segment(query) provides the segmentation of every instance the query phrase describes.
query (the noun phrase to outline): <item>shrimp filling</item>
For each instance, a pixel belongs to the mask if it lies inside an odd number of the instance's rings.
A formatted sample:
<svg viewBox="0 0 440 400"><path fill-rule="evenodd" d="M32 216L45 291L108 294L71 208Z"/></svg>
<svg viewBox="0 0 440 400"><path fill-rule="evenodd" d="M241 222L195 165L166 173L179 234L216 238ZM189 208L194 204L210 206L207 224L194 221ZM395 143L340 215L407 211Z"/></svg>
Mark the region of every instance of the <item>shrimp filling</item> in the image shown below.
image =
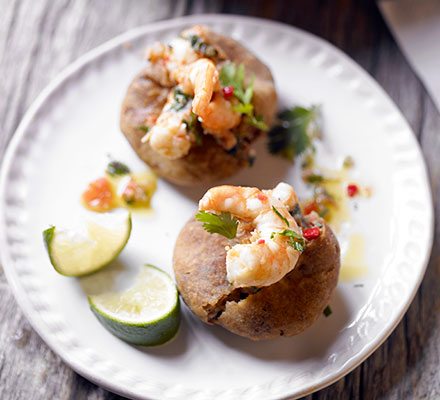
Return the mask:
<svg viewBox="0 0 440 400"><path fill-rule="evenodd" d="M290 245L287 237L279 233L288 229L301 236L300 230L296 222L289 212L294 209L297 202L297 197L292 187L285 183L280 183L272 190L260 190L256 188L231 186L227 185L211 188L203 197L199 203L200 210L216 212L229 212L238 218L241 223L250 224L253 229L248 239L234 245L227 250L226 261L227 279L233 287L259 287L272 285L281 279L294 268L301 253Z"/></svg>
<svg viewBox="0 0 440 400"><path fill-rule="evenodd" d="M233 97L227 98L223 95L217 67L210 57L216 54L216 50L200 41L193 43L195 37L202 37L204 28L200 26L196 26L187 31L183 32L183 36L172 40L169 47L159 42L148 48L146 56L155 72L155 77L161 85L174 87L174 97L171 93L156 123L142 139L142 142L148 142L153 150L165 157L171 159L178 159L188 154L192 143L201 141L191 127L190 121L194 121L193 115L203 129L203 133L213 135L226 150L233 148L238 142L232 130L240 125L242 114L234 109L239 101ZM183 107L181 101L176 108L176 90L187 98Z"/></svg>

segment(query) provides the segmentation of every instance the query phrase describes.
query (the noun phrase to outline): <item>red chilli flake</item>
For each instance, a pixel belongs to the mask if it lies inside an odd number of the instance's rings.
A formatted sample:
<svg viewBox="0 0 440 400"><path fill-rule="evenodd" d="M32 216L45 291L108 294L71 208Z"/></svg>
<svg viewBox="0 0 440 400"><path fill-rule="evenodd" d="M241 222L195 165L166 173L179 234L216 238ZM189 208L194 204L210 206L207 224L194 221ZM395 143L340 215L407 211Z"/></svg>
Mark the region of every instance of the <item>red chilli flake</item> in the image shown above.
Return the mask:
<svg viewBox="0 0 440 400"><path fill-rule="evenodd" d="M258 193L256 197L261 201L265 201L267 200L267 196L266 196L263 194Z"/></svg>
<svg viewBox="0 0 440 400"><path fill-rule="evenodd" d="M347 187L347 193L349 197L353 197L358 193L359 189L357 185L353 184L349 184Z"/></svg>
<svg viewBox="0 0 440 400"><path fill-rule="evenodd" d="M312 227L314 228L309 228L304 230L303 233L304 238L308 240L312 240L320 236L320 231L319 227Z"/></svg>
<svg viewBox="0 0 440 400"><path fill-rule="evenodd" d="M231 86L227 86L227 87L222 88L223 96L227 99L233 96L234 92L234 88Z"/></svg>
<svg viewBox="0 0 440 400"><path fill-rule="evenodd" d="M261 239L257 241L257 244L265 244L265 240L263 239Z"/></svg>

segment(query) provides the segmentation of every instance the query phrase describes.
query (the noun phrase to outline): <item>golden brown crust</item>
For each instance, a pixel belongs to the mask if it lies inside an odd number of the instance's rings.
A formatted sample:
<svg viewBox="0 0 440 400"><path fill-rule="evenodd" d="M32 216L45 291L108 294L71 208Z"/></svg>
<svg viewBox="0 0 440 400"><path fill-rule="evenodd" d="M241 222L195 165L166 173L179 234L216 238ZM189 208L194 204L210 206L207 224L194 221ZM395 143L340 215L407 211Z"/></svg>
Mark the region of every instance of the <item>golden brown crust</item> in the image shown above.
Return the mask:
<svg viewBox="0 0 440 400"><path fill-rule="evenodd" d="M295 269L278 282L255 293L248 291L240 300L240 294L234 294L226 279L226 252L225 247L228 243L227 239L217 234L210 234L203 229L201 223L192 218L183 228L177 240L174 252L174 270L178 288L185 302L203 322L218 324L239 335L255 340L268 339L280 336L292 336L300 333L306 329L320 316L327 305L331 294L337 284L340 265L340 252L337 240L331 229L321 220L323 227L320 237L307 243L306 249L301 256Z"/></svg>
<svg viewBox="0 0 440 400"><path fill-rule="evenodd" d="M120 120L120 128L139 157L145 162L160 176L174 183L187 186L218 181L234 174L243 167L249 165L249 157L250 144L262 133L257 129L249 125L243 121L238 130L238 134L242 139L241 144L233 154L229 153L210 135L203 135L203 146L193 144L188 155L176 160L170 160L161 156L152 150L148 143L142 143L141 139L146 133L138 127L145 125L155 117L159 116L171 88L162 86L154 81L154 74L150 68L146 67L136 76L130 85L122 104ZM253 102L256 115L262 115L269 126L276 114L277 99L272 76L268 68L263 64L251 53L237 42L223 35L204 29L203 34L207 43L215 47L231 61L245 64L247 78L253 72L255 76Z"/></svg>

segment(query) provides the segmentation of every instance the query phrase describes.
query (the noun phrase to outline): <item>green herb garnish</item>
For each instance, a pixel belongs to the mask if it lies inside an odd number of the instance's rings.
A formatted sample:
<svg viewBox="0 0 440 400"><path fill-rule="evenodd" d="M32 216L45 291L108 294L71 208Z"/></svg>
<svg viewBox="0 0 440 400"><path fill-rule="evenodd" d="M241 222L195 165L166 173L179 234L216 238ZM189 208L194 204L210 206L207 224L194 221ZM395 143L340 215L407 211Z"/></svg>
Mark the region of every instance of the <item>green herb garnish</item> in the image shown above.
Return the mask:
<svg viewBox="0 0 440 400"><path fill-rule="evenodd" d="M236 216L232 217L229 212L221 212L221 215L201 210L195 216L196 220L204 222L203 227L207 232L211 233L217 233L224 236L229 239L232 239L236 237L238 224L239 222Z"/></svg>
<svg viewBox="0 0 440 400"><path fill-rule="evenodd" d="M286 242L296 250L301 252L304 251L305 247L305 239L300 235L294 231L289 229L284 229L283 231L275 232L274 231L271 235L271 240L276 234L288 237L290 239Z"/></svg>
<svg viewBox="0 0 440 400"><path fill-rule="evenodd" d="M190 116L182 122L186 123L187 131L193 134L198 145L201 146L203 145L203 137L202 139L203 130L199 122L198 121L197 115L195 113L191 112Z"/></svg>
<svg viewBox="0 0 440 400"><path fill-rule="evenodd" d="M247 115L249 125L255 126L259 129L264 130L268 129L267 125L263 122L263 117L254 115L254 108L251 102L253 95L253 89L255 76L252 73L246 88L244 86L245 66L241 64L237 67L235 63L227 62L229 63L224 64L220 72L220 80L223 87L234 87L233 95L241 102L232 109L235 111Z"/></svg>
<svg viewBox="0 0 440 400"><path fill-rule="evenodd" d="M174 93L173 95L175 102L172 104L171 109L177 111L179 111L185 107L192 98L193 97L183 92L182 91L179 87L174 88Z"/></svg>
<svg viewBox="0 0 440 400"><path fill-rule="evenodd" d="M148 132L150 128L147 126L138 126L137 129L141 130L146 133L148 133Z"/></svg>
<svg viewBox="0 0 440 400"><path fill-rule="evenodd" d="M250 288L251 290L254 294L260 291L262 289L255 286L251 286Z"/></svg>
<svg viewBox="0 0 440 400"><path fill-rule="evenodd" d="M238 98L242 104L246 104L250 103L253 95L253 91L254 75L251 76L249 83L245 90L244 86L245 67L242 63L237 67L235 63L229 62L222 66L219 77L220 77L220 81L223 87L234 87L234 96Z"/></svg>
<svg viewBox="0 0 440 400"><path fill-rule="evenodd" d="M273 206L272 205L272 210L276 213L279 218L285 222L288 227L290 227L290 225L287 219L281 215L281 213Z"/></svg>
<svg viewBox="0 0 440 400"><path fill-rule="evenodd" d="M305 172L307 171L304 171L303 176L303 180L308 183L313 184L318 184L323 182L324 180L324 179L323 175L312 172L308 173Z"/></svg>
<svg viewBox="0 0 440 400"><path fill-rule="evenodd" d="M203 41L203 39L196 35L192 35L188 37L191 45L194 50L209 58L216 57L217 53L216 49L212 46L207 44Z"/></svg>
<svg viewBox="0 0 440 400"><path fill-rule="evenodd" d="M130 173L130 169L124 164L118 161L111 161L107 166L106 172L110 175L112 176L123 175Z"/></svg>
<svg viewBox="0 0 440 400"><path fill-rule="evenodd" d="M323 311L324 316L327 317L331 315L332 313L332 311L329 305L327 305L325 309Z"/></svg>
<svg viewBox="0 0 440 400"><path fill-rule="evenodd" d="M281 123L270 130L269 135L268 149L271 153L280 155L290 161L294 161L294 157L302 153L311 146L312 139L316 137L321 137L320 120L320 108L316 106L312 106L309 110L300 106L285 110L277 115Z"/></svg>
<svg viewBox="0 0 440 400"><path fill-rule="evenodd" d="M249 117L248 121L248 124L256 127L259 129L263 130L267 130L268 129L267 125L263 122L263 120L261 116L257 116L257 118L253 113L253 105L249 103L243 104L244 103L239 103L238 105L233 107L232 110L246 115Z"/></svg>

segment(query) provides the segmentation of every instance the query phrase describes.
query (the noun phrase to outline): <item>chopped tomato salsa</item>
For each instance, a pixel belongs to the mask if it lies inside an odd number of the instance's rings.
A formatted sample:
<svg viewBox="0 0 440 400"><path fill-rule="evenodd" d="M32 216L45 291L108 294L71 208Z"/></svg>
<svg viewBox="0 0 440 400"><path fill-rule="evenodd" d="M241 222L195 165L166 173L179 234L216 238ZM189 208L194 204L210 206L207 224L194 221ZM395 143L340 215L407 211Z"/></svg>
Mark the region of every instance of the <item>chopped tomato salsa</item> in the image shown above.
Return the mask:
<svg viewBox="0 0 440 400"><path fill-rule="evenodd" d="M263 239L261 239L257 241L257 244L264 244L265 242L265 240Z"/></svg>
<svg viewBox="0 0 440 400"><path fill-rule="evenodd" d="M314 228L309 228L304 230L303 233L304 238L308 240L312 240L320 236L320 231L319 227L312 227Z"/></svg>
<svg viewBox="0 0 440 400"><path fill-rule="evenodd" d="M347 187L347 193L349 197L354 197L357 193L358 195L359 190L358 186L354 184L349 184Z"/></svg>
<svg viewBox="0 0 440 400"><path fill-rule="evenodd" d="M86 206L90 209L94 211L102 212L110 210L112 208L113 196L111 186L107 178L103 177L90 183L87 188L82 194L82 198Z"/></svg>
<svg viewBox="0 0 440 400"><path fill-rule="evenodd" d="M133 204L135 203L139 205L141 203L148 203L149 199L145 189L138 183L132 178L125 187L122 193L122 197L127 204Z"/></svg>
<svg viewBox="0 0 440 400"><path fill-rule="evenodd" d="M314 211L318 212L318 203L317 205L316 201L312 201L304 207L304 214L307 215Z"/></svg>

